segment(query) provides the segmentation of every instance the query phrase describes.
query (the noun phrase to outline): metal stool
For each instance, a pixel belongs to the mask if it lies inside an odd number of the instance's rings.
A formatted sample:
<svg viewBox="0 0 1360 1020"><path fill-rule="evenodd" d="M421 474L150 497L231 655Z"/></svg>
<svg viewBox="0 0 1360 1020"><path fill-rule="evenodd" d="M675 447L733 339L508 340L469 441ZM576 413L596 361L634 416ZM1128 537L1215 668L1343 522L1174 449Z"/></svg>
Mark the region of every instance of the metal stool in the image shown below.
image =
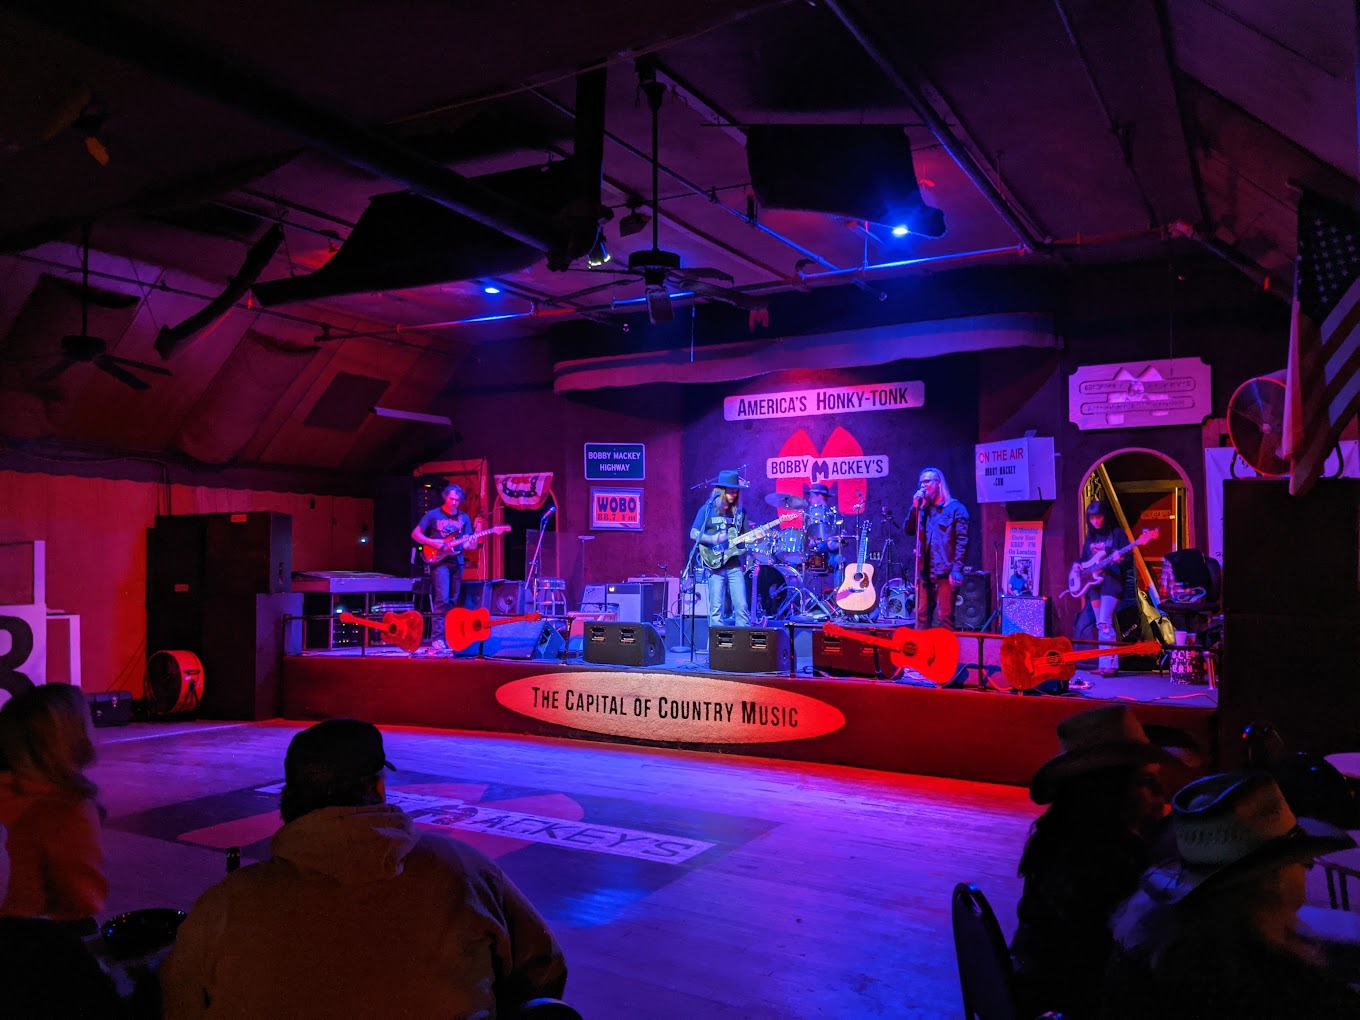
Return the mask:
<svg viewBox="0 0 1360 1020"><path fill-rule="evenodd" d="M557 578L541 578L536 582L535 601L535 609L544 619L567 621L566 580Z"/></svg>

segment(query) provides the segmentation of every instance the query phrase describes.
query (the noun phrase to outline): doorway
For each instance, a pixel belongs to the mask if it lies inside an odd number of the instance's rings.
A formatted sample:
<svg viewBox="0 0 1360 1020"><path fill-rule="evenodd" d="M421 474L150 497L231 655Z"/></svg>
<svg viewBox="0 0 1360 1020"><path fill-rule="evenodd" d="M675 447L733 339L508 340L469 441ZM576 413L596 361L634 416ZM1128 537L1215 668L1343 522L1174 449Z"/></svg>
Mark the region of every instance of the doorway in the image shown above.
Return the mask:
<svg viewBox="0 0 1360 1020"><path fill-rule="evenodd" d="M1141 448L1127 448L1108 455L1093 466L1084 478L1076 520L1085 522L1085 506L1093 499L1103 499L1110 507L1116 522L1132 540L1145 531L1156 533L1134 551L1138 584L1145 590L1159 582L1162 562L1168 552L1194 547L1193 496L1187 475L1178 463L1160 452Z"/></svg>

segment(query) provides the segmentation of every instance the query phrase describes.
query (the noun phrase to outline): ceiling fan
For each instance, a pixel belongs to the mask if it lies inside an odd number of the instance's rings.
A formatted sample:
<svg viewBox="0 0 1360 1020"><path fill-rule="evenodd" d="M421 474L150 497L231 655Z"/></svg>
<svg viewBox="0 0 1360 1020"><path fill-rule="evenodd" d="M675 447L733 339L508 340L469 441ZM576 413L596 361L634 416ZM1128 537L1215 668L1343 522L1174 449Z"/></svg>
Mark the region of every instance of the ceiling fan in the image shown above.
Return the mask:
<svg viewBox="0 0 1360 1020"><path fill-rule="evenodd" d="M684 267L679 253L661 249L659 242L659 113L666 89L649 66L639 65L640 85L646 97L651 114L651 198L650 202L651 248L633 252L628 256L628 269L593 267L588 272L630 276L643 281L649 318L654 325L674 320L671 292L672 287L687 291L702 299L722 302L751 311L765 309L766 302L729 286L721 286L711 282L715 280L733 283L733 277L724 271L710 267ZM618 285L620 281L612 281L566 295L563 300L574 300ZM634 200L630 205L631 215L627 218L636 221L638 201Z"/></svg>
<svg viewBox="0 0 1360 1020"><path fill-rule="evenodd" d="M81 333L63 336L60 342L62 353L60 361L40 374L35 381L42 383L52 383L75 364L90 363L133 390L144 391L150 389L150 383L129 371L128 368L170 377L171 372L160 366L107 353L107 344L103 339L89 334L88 315L90 297L89 272L90 227L87 222L82 229ZM128 298L129 303L135 303L136 298Z"/></svg>

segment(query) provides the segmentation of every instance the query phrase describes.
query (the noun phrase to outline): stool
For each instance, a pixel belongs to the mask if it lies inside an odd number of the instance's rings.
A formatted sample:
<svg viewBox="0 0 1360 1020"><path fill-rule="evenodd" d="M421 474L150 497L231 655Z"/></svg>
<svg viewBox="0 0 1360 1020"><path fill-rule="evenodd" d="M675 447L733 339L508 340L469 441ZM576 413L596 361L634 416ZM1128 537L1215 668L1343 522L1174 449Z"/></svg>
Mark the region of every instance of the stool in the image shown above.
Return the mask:
<svg viewBox="0 0 1360 1020"><path fill-rule="evenodd" d="M566 597L566 583L564 579L554 578L541 578L536 582L535 607L543 618L554 620L566 620L568 616Z"/></svg>

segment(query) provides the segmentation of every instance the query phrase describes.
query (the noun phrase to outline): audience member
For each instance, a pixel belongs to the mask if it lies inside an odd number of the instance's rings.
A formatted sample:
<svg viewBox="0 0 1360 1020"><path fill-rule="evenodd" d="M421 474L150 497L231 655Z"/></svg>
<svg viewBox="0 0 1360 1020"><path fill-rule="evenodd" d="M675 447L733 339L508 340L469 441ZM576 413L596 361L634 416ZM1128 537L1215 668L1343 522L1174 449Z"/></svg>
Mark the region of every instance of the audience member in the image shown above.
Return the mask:
<svg viewBox="0 0 1360 1020"><path fill-rule="evenodd" d="M490 859L464 843L415 831L411 817L386 802L384 768L390 768L378 729L355 719L321 722L295 736L287 751L281 809L284 825L272 839L270 860L245 867L203 893L185 921L161 973L166 1018L287 1016L291 1018L378 1017L496 1017L536 997L560 997L567 972L558 944L533 906Z"/></svg>
<svg viewBox="0 0 1360 1020"><path fill-rule="evenodd" d="M1360 1018L1360 994L1326 972L1320 952L1298 934L1298 911L1304 902L1304 876L1315 855L1355 845L1344 832L1316 820L1296 818L1275 781L1264 773L1214 775L1185 786L1173 800L1172 824L1180 860L1148 870L1139 889L1114 917L1115 946L1104 990L1101 1016L1117 1020L1152 1016L1174 1020L1214 1016L1249 1018Z"/></svg>
<svg viewBox="0 0 1360 1020"><path fill-rule="evenodd" d="M8 892L0 906L0 916L41 917L59 921L86 920L104 908L108 887L103 861L100 808L95 785L84 773L96 758L89 713L82 691L70 684L42 684L9 700L0 712L0 823L9 828L8 847L11 869Z"/></svg>
<svg viewBox="0 0 1360 1020"><path fill-rule="evenodd" d="M1112 945L1109 922L1113 910L1135 890L1140 876L1154 860L1150 847L1168 810L1158 775L1162 764L1176 760L1169 752L1151 742L1130 708L1111 704L1066 718L1056 729L1063 752L1043 765L1031 780L1031 799L1048 808L1034 823L1018 868L1025 884L1017 909L1019 923L1011 947L1016 970L1016 991L1023 1016L1055 1011L1072 1020L1095 1015L1102 979Z"/></svg>

